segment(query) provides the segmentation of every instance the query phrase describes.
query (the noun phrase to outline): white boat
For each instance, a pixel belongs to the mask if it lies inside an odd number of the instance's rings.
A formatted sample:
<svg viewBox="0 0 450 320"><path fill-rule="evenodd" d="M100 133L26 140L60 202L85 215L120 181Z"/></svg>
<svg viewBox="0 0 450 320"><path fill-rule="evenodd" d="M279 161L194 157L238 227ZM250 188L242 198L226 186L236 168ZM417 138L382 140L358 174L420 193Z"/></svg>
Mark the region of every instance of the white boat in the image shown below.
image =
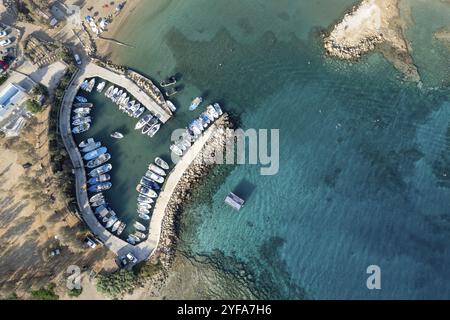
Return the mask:
<svg viewBox="0 0 450 320"><path fill-rule="evenodd" d="M149 137L154 137L159 130L160 130L161 124L157 124L153 126L152 126L149 131L148 134Z"/></svg>
<svg viewBox="0 0 450 320"><path fill-rule="evenodd" d="M95 202L104 198L104 195L101 193L97 193L99 194L96 194L89 199L89 200L91 203Z"/></svg>
<svg viewBox="0 0 450 320"><path fill-rule="evenodd" d="M119 109L122 110L128 105L130 98L131 97L126 97L121 103L119 106Z"/></svg>
<svg viewBox="0 0 450 320"><path fill-rule="evenodd" d="M157 193L153 190L146 187L140 184L139 183L136 189L139 193L147 196L153 198L157 198Z"/></svg>
<svg viewBox="0 0 450 320"><path fill-rule="evenodd" d="M113 132L110 136L116 139L121 139L125 136L121 133L116 131L117 132Z"/></svg>
<svg viewBox="0 0 450 320"><path fill-rule="evenodd" d="M196 97L192 102L189 108L190 111L192 111L196 109L203 101L202 97Z"/></svg>
<svg viewBox="0 0 450 320"><path fill-rule="evenodd" d="M125 91L119 98L116 103L119 105L121 105L124 99L125 100L127 96L127 94Z"/></svg>
<svg viewBox="0 0 450 320"><path fill-rule="evenodd" d="M127 242L128 242L133 245L136 244L136 243L141 241L138 237L132 234L131 233L128 237Z"/></svg>
<svg viewBox="0 0 450 320"><path fill-rule="evenodd" d="M93 138L89 138L86 140L82 141L79 145L80 149L81 148L87 147L87 146L95 143L95 140Z"/></svg>
<svg viewBox="0 0 450 320"><path fill-rule="evenodd" d="M98 85L96 89L97 91L97 92L101 93L105 87L106 86L106 82L104 81L102 82Z"/></svg>
<svg viewBox="0 0 450 320"><path fill-rule="evenodd" d="M164 170L158 166L154 164L150 164L148 167L148 169L157 174L161 176L166 176L166 174Z"/></svg>
<svg viewBox="0 0 450 320"><path fill-rule="evenodd" d="M115 94L116 96L119 90L119 88L114 88L109 97L111 100L115 97Z"/></svg>
<svg viewBox="0 0 450 320"><path fill-rule="evenodd" d="M93 103L74 103L73 106L75 108L92 108L94 106Z"/></svg>
<svg viewBox="0 0 450 320"><path fill-rule="evenodd" d="M168 170L169 169L169 165L161 158L160 157L156 157L155 159L155 163L160 167L165 170Z"/></svg>
<svg viewBox="0 0 450 320"><path fill-rule="evenodd" d="M85 97L81 96L76 96L75 98L78 102L83 103L87 103L88 101Z"/></svg>
<svg viewBox="0 0 450 320"><path fill-rule="evenodd" d="M90 124L88 123L84 123L86 124L83 124L79 126L73 128L72 131L73 134L77 134L85 132L89 130L90 128Z"/></svg>
<svg viewBox="0 0 450 320"><path fill-rule="evenodd" d="M216 119L220 116L219 115L215 109L212 105L208 105L207 108L207 112L211 115L212 115L213 118Z"/></svg>
<svg viewBox="0 0 450 320"><path fill-rule="evenodd" d="M80 89L85 90L86 90L89 84L88 80L84 80L80 87Z"/></svg>
<svg viewBox="0 0 450 320"><path fill-rule="evenodd" d="M113 226L113 224L115 224L118 220L119 219L115 216L112 216L107 222L105 226L107 229Z"/></svg>
<svg viewBox="0 0 450 320"><path fill-rule="evenodd" d="M176 107L175 106L170 100L166 100L166 104L169 109L173 112L177 111L176 110Z"/></svg>
<svg viewBox="0 0 450 320"><path fill-rule="evenodd" d="M146 238L146 235L143 233L139 231L135 231L134 235L143 240Z"/></svg>
<svg viewBox="0 0 450 320"><path fill-rule="evenodd" d="M176 155L181 156L183 155L183 151L175 145L171 145L170 150L176 154Z"/></svg>
<svg viewBox="0 0 450 320"><path fill-rule="evenodd" d="M149 171L146 172L145 176L150 179L160 184L164 183L164 178L157 174L149 170Z"/></svg>
<svg viewBox="0 0 450 320"><path fill-rule="evenodd" d="M147 221L150 220L150 216L148 214L144 213L139 213L139 217L142 219Z"/></svg>
<svg viewBox="0 0 450 320"><path fill-rule="evenodd" d="M121 224L121 221L117 220L119 221L116 221L112 227L111 232L116 232Z"/></svg>
<svg viewBox="0 0 450 320"><path fill-rule="evenodd" d="M145 226L141 223L136 221L133 226L139 231L146 231L146 230Z"/></svg>
<svg viewBox="0 0 450 320"><path fill-rule="evenodd" d="M111 98L110 97L114 89L114 87L112 84L107 90L105 93L105 95L107 98Z"/></svg>
<svg viewBox="0 0 450 320"><path fill-rule="evenodd" d="M92 91L95 86L96 81L94 77L93 79L90 80L89 83L88 87L86 89L87 92L92 92Z"/></svg>
<svg viewBox="0 0 450 320"><path fill-rule="evenodd" d="M153 116L151 113L148 113L142 118L138 121L135 127L135 130L138 130L142 128L151 120L152 120Z"/></svg>
<svg viewBox="0 0 450 320"><path fill-rule="evenodd" d="M122 96L123 92L123 90L118 91L112 98L112 101L115 103L117 103L118 99Z"/></svg>
<svg viewBox="0 0 450 320"><path fill-rule="evenodd" d="M218 103L214 103L213 106L216 111L219 115L219 116L223 114L223 112L219 104Z"/></svg>
<svg viewBox="0 0 450 320"><path fill-rule="evenodd" d="M139 118L145 111L145 107L140 107L137 111L133 113L133 117L135 118Z"/></svg>
<svg viewBox="0 0 450 320"><path fill-rule="evenodd" d="M81 114L89 114L91 110L90 108L77 108L73 110L74 113Z"/></svg>
<svg viewBox="0 0 450 320"><path fill-rule="evenodd" d="M88 145L83 148L82 149L81 151L85 153L88 153L101 147L101 142L92 142L92 143Z"/></svg>
<svg viewBox="0 0 450 320"><path fill-rule="evenodd" d="M77 126L87 123L91 123L92 120L91 117L87 116L89 117L85 117L79 118L73 121L72 124L73 126Z"/></svg>
<svg viewBox="0 0 450 320"><path fill-rule="evenodd" d="M138 202L149 203L154 203L154 200L151 198L147 196L143 195L139 195L137 199Z"/></svg>
<svg viewBox="0 0 450 320"><path fill-rule="evenodd" d="M143 133L141 134L147 135L151 128L151 126L147 125L145 126L144 127L141 132Z"/></svg>
<svg viewBox="0 0 450 320"><path fill-rule="evenodd" d="M121 223L117 231L117 235L121 235L124 230L126 226L126 224L122 222Z"/></svg>

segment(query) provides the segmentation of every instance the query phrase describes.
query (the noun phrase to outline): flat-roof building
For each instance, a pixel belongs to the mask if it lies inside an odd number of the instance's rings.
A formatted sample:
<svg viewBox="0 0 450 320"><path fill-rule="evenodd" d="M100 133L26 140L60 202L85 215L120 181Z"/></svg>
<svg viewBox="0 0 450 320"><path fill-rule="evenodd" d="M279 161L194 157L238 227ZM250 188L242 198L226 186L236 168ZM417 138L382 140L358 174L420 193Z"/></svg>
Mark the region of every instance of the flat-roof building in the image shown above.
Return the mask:
<svg viewBox="0 0 450 320"><path fill-rule="evenodd" d="M0 109L7 109L11 106L14 105L18 105L26 96L26 90L18 85L14 83L10 83L0 94Z"/></svg>

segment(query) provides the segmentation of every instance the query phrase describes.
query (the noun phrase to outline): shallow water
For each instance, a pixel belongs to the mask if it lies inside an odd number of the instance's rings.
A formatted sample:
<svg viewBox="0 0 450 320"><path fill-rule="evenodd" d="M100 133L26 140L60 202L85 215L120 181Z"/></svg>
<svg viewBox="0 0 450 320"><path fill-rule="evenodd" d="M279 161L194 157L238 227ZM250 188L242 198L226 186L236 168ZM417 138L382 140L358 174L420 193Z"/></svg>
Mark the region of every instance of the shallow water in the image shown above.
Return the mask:
<svg viewBox="0 0 450 320"><path fill-rule="evenodd" d="M450 108L448 88L443 87L449 76L449 51L439 42L431 38L433 30L450 24L450 6L436 1L436 6L417 1L411 1L412 22L408 30L415 61L423 78L423 88L401 81L401 75L378 54L370 55L357 64L338 61L324 57L318 32L333 23L355 0L261 1L172 1L152 0L143 5L118 36L118 40L134 45L134 49L117 48L113 56L115 60L147 73L158 80L177 71L182 77L183 92L174 99L180 110L153 142L137 138L118 149L117 166L122 166L118 185L129 178L136 180L150 158L168 149L170 129L184 126L194 115L186 110L192 98L201 94L208 101L220 100L225 108L237 117L242 128L280 128L280 172L274 176L261 176L257 165L235 166L207 179L207 184L198 190L193 202L183 216L180 249L193 257L209 257L212 265L232 279L244 269L254 276L246 282L256 296L278 298L359 298L363 299L410 298L450 298L450 278L445 268L449 264L450 216L448 206L450 195L449 122ZM369 291L366 287L366 268L374 263L382 269L382 290ZM222 200L232 189L247 199L245 206L238 214L225 206ZM114 204L126 211L128 194L126 188L114 192ZM222 289L227 277L216 277L211 282L220 281ZM115 117L108 109L102 118ZM211 293L211 297L220 297L220 291ZM191 280L182 277L183 287ZM248 296L241 290L236 295Z"/></svg>

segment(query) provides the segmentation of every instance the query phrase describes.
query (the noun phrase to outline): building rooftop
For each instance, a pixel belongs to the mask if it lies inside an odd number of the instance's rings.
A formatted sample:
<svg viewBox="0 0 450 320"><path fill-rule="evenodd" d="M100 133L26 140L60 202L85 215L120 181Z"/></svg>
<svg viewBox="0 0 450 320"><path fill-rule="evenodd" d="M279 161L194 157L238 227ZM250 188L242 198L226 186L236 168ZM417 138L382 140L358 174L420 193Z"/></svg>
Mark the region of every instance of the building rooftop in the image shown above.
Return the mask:
<svg viewBox="0 0 450 320"><path fill-rule="evenodd" d="M11 105L17 104L19 102L23 99L26 95L25 89L14 83L10 83L1 93L0 91L0 108L2 109L6 109Z"/></svg>

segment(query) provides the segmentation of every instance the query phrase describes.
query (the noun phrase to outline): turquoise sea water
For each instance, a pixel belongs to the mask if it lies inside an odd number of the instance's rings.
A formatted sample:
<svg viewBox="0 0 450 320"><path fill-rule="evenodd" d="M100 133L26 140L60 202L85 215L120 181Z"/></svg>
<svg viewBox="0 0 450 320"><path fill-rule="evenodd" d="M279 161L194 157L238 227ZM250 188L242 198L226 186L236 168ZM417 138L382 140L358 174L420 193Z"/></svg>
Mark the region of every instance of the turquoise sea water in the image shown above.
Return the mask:
<svg viewBox="0 0 450 320"><path fill-rule="evenodd" d="M450 52L441 42L432 38L432 32L441 27L450 26L450 5L437 1L411 1L405 11L413 13L407 35L412 47L414 59L423 78L423 88L401 81L401 75L379 54L368 55L360 63L349 63L326 58L323 53L318 32L337 20L355 1L345 0L261 1L145 0L116 38L135 47L115 49L113 59L150 75L157 80L176 72L182 75L183 92L174 99L180 111L151 145L137 138L120 153L118 161L126 161L127 147L132 155L135 149L156 148L157 154L167 150L170 129L185 125L192 116L186 109L194 96L202 94L208 102L217 100L238 119L242 128L280 128L280 172L274 176L260 176L258 166L239 166L228 168L226 176L207 179L183 216L180 249L192 256L213 257L216 264L232 277L236 270L216 259L232 259L251 273L254 294L261 297L325 299L348 298L376 299L397 298L450 298L450 276L447 270L450 260L450 121L450 107L448 87ZM228 192L236 189L247 199L246 206L239 214L224 206L223 199ZM366 268L373 264L380 266L382 273L382 290L369 291L366 287ZM145 169L146 158L132 166ZM125 202L126 191L114 201Z"/></svg>

